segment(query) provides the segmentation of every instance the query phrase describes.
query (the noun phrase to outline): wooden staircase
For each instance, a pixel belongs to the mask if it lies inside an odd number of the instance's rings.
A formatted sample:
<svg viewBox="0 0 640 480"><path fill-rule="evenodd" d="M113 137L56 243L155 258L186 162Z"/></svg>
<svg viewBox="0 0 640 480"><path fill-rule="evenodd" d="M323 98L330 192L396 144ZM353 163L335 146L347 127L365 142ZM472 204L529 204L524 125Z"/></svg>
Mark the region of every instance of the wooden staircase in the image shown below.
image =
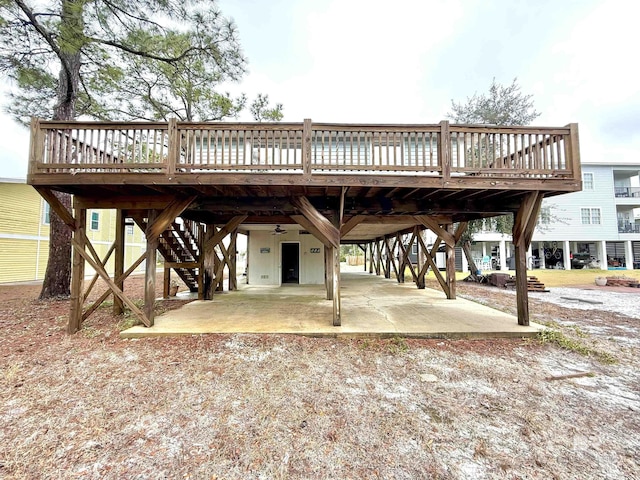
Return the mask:
<svg viewBox="0 0 640 480"><path fill-rule="evenodd" d="M527 279L528 292L549 292L549 290L545 287L544 283L540 282L536 276L528 276ZM516 287L516 283L515 276L511 276L505 283L504 287L515 289Z"/></svg>
<svg viewBox="0 0 640 480"><path fill-rule="evenodd" d="M198 223L188 220L182 219L179 221L175 221L160 235L158 247L158 251L165 260L165 266L174 270L180 278L187 286L191 292L198 292L198 270L201 266L200 243L199 236L201 235ZM138 217L133 219L144 232L146 229L146 220Z"/></svg>
<svg viewBox="0 0 640 480"><path fill-rule="evenodd" d="M169 228L162 233L158 246L158 250L165 259L166 265L172 268L187 286L191 292L198 292L198 270L200 266L200 250L198 236L198 225L194 222L186 220L182 220L182 222L173 222Z"/></svg>

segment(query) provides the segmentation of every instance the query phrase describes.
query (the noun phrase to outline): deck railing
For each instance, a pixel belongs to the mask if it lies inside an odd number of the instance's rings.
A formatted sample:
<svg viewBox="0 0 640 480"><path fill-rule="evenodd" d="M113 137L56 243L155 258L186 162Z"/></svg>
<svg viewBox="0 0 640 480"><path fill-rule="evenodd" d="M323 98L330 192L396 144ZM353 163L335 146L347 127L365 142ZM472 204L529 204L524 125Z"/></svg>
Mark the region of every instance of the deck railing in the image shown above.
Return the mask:
<svg viewBox="0 0 640 480"><path fill-rule="evenodd" d="M187 123L174 121L150 123L134 122L60 122L33 120L30 165L30 174L155 172L170 175L210 172L242 172L311 174L324 173L352 173L361 174L384 173L439 176L446 178L460 176L539 178L576 178L579 171L579 153L577 149L577 126L573 124L560 128L451 125L447 121L430 125L380 125L314 124L309 120L299 123Z"/></svg>

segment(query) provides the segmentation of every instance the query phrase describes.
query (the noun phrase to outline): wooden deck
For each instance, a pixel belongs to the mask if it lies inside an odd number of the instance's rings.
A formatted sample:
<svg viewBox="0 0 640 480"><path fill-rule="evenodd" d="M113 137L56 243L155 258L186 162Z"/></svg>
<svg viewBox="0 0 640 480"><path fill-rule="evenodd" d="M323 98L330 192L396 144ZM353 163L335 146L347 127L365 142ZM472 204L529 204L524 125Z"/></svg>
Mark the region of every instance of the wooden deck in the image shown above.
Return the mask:
<svg viewBox="0 0 640 480"><path fill-rule="evenodd" d="M390 274L389 256L394 258L393 269L404 282L405 254L401 235L410 236L423 252L428 248L420 242L419 230L429 228L450 251L469 220L509 213L515 214L514 241L517 250L528 247L542 198L581 189L581 174L577 124L560 127L504 127L450 124L446 121L429 125L382 125L313 123L310 119L300 123L186 123L174 121L153 123L59 122L32 120L28 182L35 187L83 242L73 244L78 251L88 244L77 221L88 208L115 208L147 231L149 261L155 261L150 251L159 249L170 265L193 270L201 288L206 255L195 244L188 255L175 254L169 260L169 236L195 238L206 251L222 245L222 238L250 224L299 224L326 244L327 297L339 296L335 257L339 243L358 243L369 250L372 272ZM440 280L447 296L454 298L453 254L449 252L447 277ZM74 194L75 216L56 203L55 190ZM232 255L224 251L215 263L213 277L218 278L220 265L230 267ZM176 216L191 224L190 231L178 234L175 230ZM418 287L430 263L424 269L410 270ZM339 298L334 307L334 323L339 322ZM523 312L518 321L528 322L528 312ZM197 228L210 225L208 236ZM526 276L521 295L526 299ZM435 259L435 250L425 253Z"/></svg>

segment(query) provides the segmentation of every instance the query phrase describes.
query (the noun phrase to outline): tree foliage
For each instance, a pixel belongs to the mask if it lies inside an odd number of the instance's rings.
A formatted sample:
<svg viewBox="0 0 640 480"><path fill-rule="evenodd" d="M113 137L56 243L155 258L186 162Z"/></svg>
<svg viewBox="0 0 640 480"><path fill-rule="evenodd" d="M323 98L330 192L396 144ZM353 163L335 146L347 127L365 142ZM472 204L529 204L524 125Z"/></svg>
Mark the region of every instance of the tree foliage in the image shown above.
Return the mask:
<svg viewBox="0 0 640 480"><path fill-rule="evenodd" d="M258 94L258 96L251 105L250 110L254 120L259 122L266 121L276 122L282 120L283 116L282 110L283 108L282 104L278 104L274 107L270 107L268 95Z"/></svg>
<svg viewBox="0 0 640 480"><path fill-rule="evenodd" d="M449 119L458 124L484 124L508 126L513 125L527 125L539 117L540 113L535 110L533 96L523 94L516 78L507 86L497 83L494 77L487 94L474 93L473 97L468 97L465 103L457 103L452 100L451 105L452 110L446 115ZM513 214L470 221L466 230L460 239L461 243L469 245L473 240L474 235L484 230L506 234L511 234L514 220Z"/></svg>
<svg viewBox="0 0 640 480"><path fill-rule="evenodd" d="M497 83L494 77L487 94L474 93L473 97L468 97L465 103L457 103L452 100L451 105L452 111L446 116L456 123L465 124L517 125L528 125L541 115L535 109L532 95L523 95L516 79L508 86Z"/></svg>
<svg viewBox="0 0 640 480"><path fill-rule="evenodd" d="M182 120L220 120L235 115L247 105L245 95L233 99L228 93L219 93L215 90L222 82L239 80L246 71L246 61L240 48L234 23L222 15L212 0L0 0L0 74L10 79L15 89L9 95L8 113L20 123L27 124L32 116L69 121L81 116L99 119L135 119L158 120L174 116ZM41 297L69 295L71 231L54 214L51 221L50 256ZM70 199L64 194L59 198L66 207L70 208Z"/></svg>
<svg viewBox="0 0 640 480"><path fill-rule="evenodd" d="M5 1L0 6L0 70L12 80L18 88L12 95L8 110L13 117L25 124L32 115L48 118L66 102L74 105L71 118L82 115L98 119L163 119L173 116L185 120L218 120L235 115L246 105L244 97L235 98L214 91L221 82L239 80L246 71L246 61L240 48L234 23L223 16L212 1L142 0L52 0L45 2ZM69 52L78 55L79 64L75 75L68 57Z"/></svg>

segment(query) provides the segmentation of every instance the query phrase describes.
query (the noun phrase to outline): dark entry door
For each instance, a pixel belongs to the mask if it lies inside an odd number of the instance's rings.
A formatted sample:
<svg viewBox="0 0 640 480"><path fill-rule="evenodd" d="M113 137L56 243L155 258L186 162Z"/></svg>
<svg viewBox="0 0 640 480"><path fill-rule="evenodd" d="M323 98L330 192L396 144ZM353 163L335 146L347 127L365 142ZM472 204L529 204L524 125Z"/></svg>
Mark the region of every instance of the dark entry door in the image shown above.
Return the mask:
<svg viewBox="0 0 640 480"><path fill-rule="evenodd" d="M297 284L299 283L299 243L282 243L282 276L281 281L282 283Z"/></svg>

